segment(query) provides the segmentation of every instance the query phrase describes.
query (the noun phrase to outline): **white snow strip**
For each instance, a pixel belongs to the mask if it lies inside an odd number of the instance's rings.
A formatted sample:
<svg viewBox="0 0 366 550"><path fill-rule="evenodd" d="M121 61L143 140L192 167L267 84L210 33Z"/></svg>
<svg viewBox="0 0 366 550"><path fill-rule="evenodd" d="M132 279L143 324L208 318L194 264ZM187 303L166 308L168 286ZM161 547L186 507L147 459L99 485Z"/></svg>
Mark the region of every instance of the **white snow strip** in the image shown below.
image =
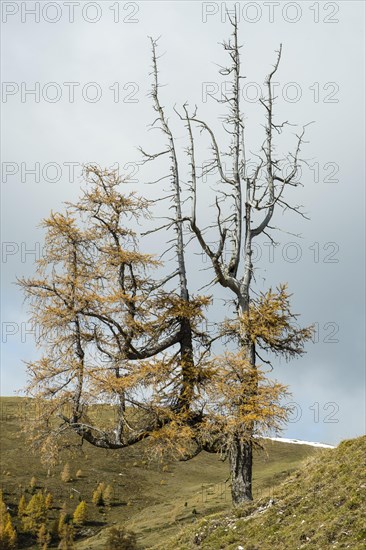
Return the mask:
<svg viewBox="0 0 366 550"><path fill-rule="evenodd" d="M263 439L266 439L286 443L305 445L316 447L333 449L336 447L331 445L323 443L317 442L312 442L294 439L275 437L267 437Z"/></svg>

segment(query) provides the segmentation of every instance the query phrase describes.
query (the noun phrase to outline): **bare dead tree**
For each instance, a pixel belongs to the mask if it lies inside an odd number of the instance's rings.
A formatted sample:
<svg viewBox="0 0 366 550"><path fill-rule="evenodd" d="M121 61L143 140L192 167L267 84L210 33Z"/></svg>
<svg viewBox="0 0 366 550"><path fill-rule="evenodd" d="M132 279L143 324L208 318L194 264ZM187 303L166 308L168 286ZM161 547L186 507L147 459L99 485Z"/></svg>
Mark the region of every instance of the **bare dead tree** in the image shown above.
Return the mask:
<svg viewBox="0 0 366 550"><path fill-rule="evenodd" d="M228 151L222 153L213 129L197 116L197 108L190 115L188 104L183 105L183 114L178 114L187 127L189 141L188 154L190 165L190 190L192 198L192 215L184 217L182 212L179 168L174 137L159 98L159 89L156 42L152 39L153 61L153 86L151 94L157 116L152 127L158 127L167 138L167 145L161 152L149 154L141 150L147 162L163 155L169 155L175 214L175 218L167 221L177 230L176 251L180 281L181 296L189 300L184 253L183 222L188 222L204 253L208 256L215 274L215 281L233 293L236 302L239 322L233 331L239 344L242 369L239 378L239 394L230 395L231 402L236 402L237 411L249 406L253 411L253 399L260 394L257 360L260 356L256 348L257 345L289 356L303 353L303 344L310 335L309 329L292 330L290 323L292 317L284 288L279 289L277 305L272 302L269 307L275 317L276 306L282 311L282 320L286 319L283 338L276 341L271 337L262 338L257 330L257 337L253 338L251 306L254 301L250 294L253 272L252 256L254 239L272 229L270 225L275 208L289 208L302 215L300 208L290 206L283 197L286 187L299 185L295 180L298 169L300 148L303 141L304 129L297 137L295 152L290 156L292 163L290 172L284 177L281 172L281 160L275 157L273 140L275 131L280 133L287 123L275 124L273 114L274 99L272 91L272 80L278 69L282 51L280 46L274 67L266 79L267 97L261 98L261 103L265 110L266 122L266 136L258 158L258 163L253 172L249 173L245 153L245 129L241 107L241 70L237 20L232 19L233 32L232 39L222 44L230 56L230 65L220 70L222 75L231 77L231 90L220 102L228 108L228 113L224 120L224 129L231 136ZM206 410L202 425L198 426L199 434L197 452L202 449L215 452L224 449L230 458L233 502L237 504L246 499L252 499L252 456L256 421L243 420L243 414L237 414L237 421L229 436L224 436L213 422L207 421L211 414ZM222 188L218 190L214 203L217 211L215 227L218 232L217 247L213 247L207 239L205 228L201 228L198 220L199 178L213 170L218 171ZM195 127L208 135L213 156L201 174L196 159ZM223 154L231 159L232 167L230 175L224 170ZM272 298L271 294L266 296L267 306ZM221 424L216 415L211 415L211 420L214 416L217 424ZM257 317L254 326L258 328L260 323ZM225 256L229 247L230 253L228 261ZM188 349L192 349L187 338Z"/></svg>
<svg viewBox="0 0 366 550"><path fill-rule="evenodd" d="M230 66L221 68L220 73L231 78L231 90L220 102L227 107L228 113L224 120L224 127L231 140L228 151L222 153L214 130L194 112L190 115L188 106L184 104L184 114L180 117L185 120L190 143L188 151L191 169L192 212L190 226L204 252L210 260L217 282L234 294L240 320L248 317L253 299L250 292L253 278L253 265L252 260L254 240L263 234L270 236L269 232L274 229L270 224L276 209L289 209L304 217L300 207L288 205L284 196L287 187L300 185L295 179L298 171L300 149L303 142L305 127L297 137L295 151L290 155L291 169L287 175L283 175L281 161L274 153L274 139L276 132L280 133L288 123L277 124L274 120L273 108L275 99L272 89L272 80L278 69L281 60L282 44L278 50L275 65L265 81L267 93L260 101L265 111L266 122L265 131L266 136L260 151L256 168L249 172L245 149L246 143L244 119L241 106L242 90L242 81L240 51L241 47L238 42L238 25L235 17L231 21L233 31L231 39L222 45L230 57ZM196 159L197 144L194 132L196 127L208 135L213 155L208 165L210 170L216 169L219 173L221 189L217 193L215 200L217 215L215 227L218 232L218 246L214 249L205 236L205 230L201 228L198 220L199 170ZM239 427L231 442L229 451L232 482L232 493L234 504L246 499L252 499L252 472L253 422ZM248 323L242 322L238 334L240 345L251 368L253 380L257 378L256 362L259 355ZM232 169L230 175L226 173L222 159L224 154L232 160ZM222 202L230 206L230 214L224 218L221 206ZM302 341L299 346L291 348L291 355L302 354ZM256 392L257 384L249 383L249 392ZM244 392L240 403L245 403L250 396ZM230 251L229 260L226 259L226 250ZM302 333L304 340L308 338L308 333Z"/></svg>

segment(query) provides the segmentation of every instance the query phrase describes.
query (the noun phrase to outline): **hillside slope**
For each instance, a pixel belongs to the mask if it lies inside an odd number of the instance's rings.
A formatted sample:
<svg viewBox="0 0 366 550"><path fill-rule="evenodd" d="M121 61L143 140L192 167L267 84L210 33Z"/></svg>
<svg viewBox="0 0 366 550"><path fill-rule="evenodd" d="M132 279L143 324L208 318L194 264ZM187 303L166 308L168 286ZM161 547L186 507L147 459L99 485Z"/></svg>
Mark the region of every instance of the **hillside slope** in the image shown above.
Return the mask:
<svg viewBox="0 0 366 550"><path fill-rule="evenodd" d="M235 513L218 514L195 523L194 527L186 528L170 542L155 546L155 550L270 550L277 549L290 550L312 548L319 550L347 548L354 550L364 550L366 546L366 436L355 439L344 441L335 449L325 449L318 454L306 460L302 467L274 490L273 499L264 498L254 503L245 506Z"/></svg>
<svg viewBox="0 0 366 550"><path fill-rule="evenodd" d="M48 521L49 526L59 517L62 505L71 515L81 498L88 504L88 522L84 529L78 531L76 539L77 549L107 549L106 538L109 526L117 524L125 526L137 533L140 548L149 548L156 544L165 549L165 541L178 532L182 527L210 514L223 512L230 508L230 489L228 481L228 464L220 461L217 455L204 453L187 462L173 462L157 463L145 454L146 449L142 443L119 451L97 449L86 443L72 455L65 450L61 457L61 462L49 471L47 467L41 464L38 456L32 454L21 430L22 421L32 413L32 403L23 398L1 397L0 402L0 458L1 488L12 515L15 527L20 532L18 548L32 548L31 541L22 535L20 523L15 514L20 497L24 494L28 503L32 493L30 486L31 478L35 478L36 490L50 491L55 499ZM270 498L276 486L298 468L303 459L323 451L308 445L295 445L278 441L265 441L266 451L255 453L254 466L254 494L256 499L263 497ZM99 482L111 484L114 490L113 506L98 508L91 501L93 492ZM61 482L60 474L66 462L70 464L71 478L70 482ZM58 547L57 541L52 547Z"/></svg>

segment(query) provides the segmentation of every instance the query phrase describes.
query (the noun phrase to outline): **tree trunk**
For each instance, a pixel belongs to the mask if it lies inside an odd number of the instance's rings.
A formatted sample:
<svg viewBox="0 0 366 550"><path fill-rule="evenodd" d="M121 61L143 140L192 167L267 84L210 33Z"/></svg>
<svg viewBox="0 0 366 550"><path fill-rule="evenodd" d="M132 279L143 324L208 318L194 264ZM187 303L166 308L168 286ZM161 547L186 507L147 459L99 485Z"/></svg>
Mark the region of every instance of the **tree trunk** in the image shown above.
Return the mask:
<svg viewBox="0 0 366 550"><path fill-rule="evenodd" d="M195 366L193 347L192 327L189 319L185 318L181 318L181 343L180 347L182 376L182 384L177 405L177 411L188 412L190 408L194 395L194 390L196 381L195 376L196 371ZM189 298L188 296L187 302L189 302Z"/></svg>
<svg viewBox="0 0 366 550"><path fill-rule="evenodd" d="M232 501L235 506L239 505L244 502L253 500L252 491L252 443L241 440L239 435L236 435L232 444L229 457L230 462L231 482L231 487Z"/></svg>

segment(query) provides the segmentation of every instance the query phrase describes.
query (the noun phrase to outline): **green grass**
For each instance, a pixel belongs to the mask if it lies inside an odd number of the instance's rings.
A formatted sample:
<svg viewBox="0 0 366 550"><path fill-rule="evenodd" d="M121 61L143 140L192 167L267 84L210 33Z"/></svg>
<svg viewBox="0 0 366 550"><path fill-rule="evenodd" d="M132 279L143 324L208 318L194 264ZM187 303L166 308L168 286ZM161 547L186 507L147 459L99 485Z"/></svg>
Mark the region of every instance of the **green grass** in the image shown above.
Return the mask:
<svg viewBox="0 0 366 550"><path fill-rule="evenodd" d="M203 518L211 514L231 514L230 490L228 481L228 464L220 461L217 455L202 453L191 461L159 464L155 461L148 461L143 443L119 451L97 449L85 442L79 454L72 456L65 450L61 463L49 471L29 449L24 434L20 432L21 418L29 414L25 398L0 398L1 416L1 459L0 470L5 500L13 516L20 496L24 491L30 499L29 484L32 475L36 477L38 487L52 492L55 500L55 506L50 515L50 521L58 517L60 508L65 501L69 513L74 512L80 497L88 503L90 522L78 533L77 546L79 550L106 548L107 529L114 524L123 525L137 533L140 548L180 549L198 547L192 544L192 523L195 533ZM266 450L256 454L254 470L254 493L256 500L267 502L277 490L278 484L287 479L307 457L322 455L322 451L316 448L268 441L266 445ZM99 509L91 503L92 492L100 481L114 486L116 497L113 507ZM73 480L67 483L61 481L60 476L65 461L70 463ZM201 547L214 550L221 548L208 540ZM174 542L167 542L181 532L184 527L189 531ZM19 548L32 547L24 537ZM75 479L75 472L80 469L84 472L80 479ZM211 537L221 536L218 531ZM270 548L260 544L260 548Z"/></svg>
<svg viewBox="0 0 366 550"><path fill-rule="evenodd" d="M178 536L163 545L158 544L154 549L175 550L220 550L235 550L241 547L246 550L270 550L274 549L293 550L303 548L312 548L318 550L348 548L354 550L366 549L366 436L342 442L335 450L324 450L304 463L302 467L275 489L272 504L266 498L242 507L233 513L229 511L196 522L193 528L183 530Z"/></svg>

